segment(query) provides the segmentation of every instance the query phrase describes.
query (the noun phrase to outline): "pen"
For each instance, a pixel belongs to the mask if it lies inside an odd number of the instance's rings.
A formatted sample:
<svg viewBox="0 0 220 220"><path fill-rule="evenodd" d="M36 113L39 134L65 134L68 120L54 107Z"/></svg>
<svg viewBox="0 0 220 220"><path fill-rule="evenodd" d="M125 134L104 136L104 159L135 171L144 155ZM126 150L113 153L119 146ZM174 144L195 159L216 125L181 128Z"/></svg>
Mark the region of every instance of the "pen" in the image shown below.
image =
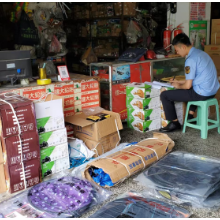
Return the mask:
<svg viewBox="0 0 220 220"><path fill-rule="evenodd" d="M173 78L174 81L175 77L175 75Z"/></svg>

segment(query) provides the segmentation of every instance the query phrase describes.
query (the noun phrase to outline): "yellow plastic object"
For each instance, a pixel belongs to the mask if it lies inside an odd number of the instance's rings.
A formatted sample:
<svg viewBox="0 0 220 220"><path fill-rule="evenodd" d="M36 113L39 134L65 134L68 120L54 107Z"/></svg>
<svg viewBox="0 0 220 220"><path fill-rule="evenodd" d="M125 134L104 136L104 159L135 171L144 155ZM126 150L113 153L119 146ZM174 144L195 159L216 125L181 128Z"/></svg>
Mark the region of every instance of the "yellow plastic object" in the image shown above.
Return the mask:
<svg viewBox="0 0 220 220"><path fill-rule="evenodd" d="M37 82L38 85L46 85L51 83L51 79L38 79Z"/></svg>

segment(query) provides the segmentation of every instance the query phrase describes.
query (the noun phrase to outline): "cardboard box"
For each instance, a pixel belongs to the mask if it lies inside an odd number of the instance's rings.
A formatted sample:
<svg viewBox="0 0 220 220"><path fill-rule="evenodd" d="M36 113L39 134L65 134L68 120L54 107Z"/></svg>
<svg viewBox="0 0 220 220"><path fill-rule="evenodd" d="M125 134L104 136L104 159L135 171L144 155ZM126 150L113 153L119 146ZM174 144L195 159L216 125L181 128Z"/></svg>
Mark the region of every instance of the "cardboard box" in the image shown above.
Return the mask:
<svg viewBox="0 0 220 220"><path fill-rule="evenodd" d="M67 131L65 127L64 129L56 130L57 131L52 131L45 133L39 134L39 138L40 148L54 146L62 144L67 142Z"/></svg>
<svg viewBox="0 0 220 220"><path fill-rule="evenodd" d="M19 123L20 124L20 128L22 133L25 132L36 131L35 117L34 108L32 101L20 96L16 96L9 98L2 95L1 94L0 98L10 103L13 107ZM12 135L18 135L19 133L19 129L12 110L9 104L7 104L4 102L0 101L0 132L2 137L8 137Z"/></svg>
<svg viewBox="0 0 220 220"><path fill-rule="evenodd" d="M214 45L220 45L220 32L212 32L211 35L211 44Z"/></svg>
<svg viewBox="0 0 220 220"><path fill-rule="evenodd" d="M127 98L126 99L126 106L127 108L131 108L139 110L140 109L144 110L158 108L160 107L160 97L155 97L153 98L143 99Z"/></svg>
<svg viewBox="0 0 220 220"><path fill-rule="evenodd" d="M146 139L133 146L126 148L126 151L118 151L108 156L108 158L101 158L97 160L91 161L86 167L83 173L84 177L88 180L96 184L93 180L89 173L89 169L92 167L98 168L102 168L105 173L109 174L110 178L115 185L121 182L125 179L147 167L161 158L172 150L174 146L174 142L165 134L158 133L154 133L154 139ZM108 185L104 187L109 187Z"/></svg>
<svg viewBox="0 0 220 220"><path fill-rule="evenodd" d="M38 133L48 132L51 131L61 129L65 127L64 121L63 106L63 98L59 96L53 96L52 100L48 98L48 99L42 102L38 102L34 104L35 106L36 117Z"/></svg>
<svg viewBox="0 0 220 220"><path fill-rule="evenodd" d="M219 63L220 59L220 55L210 55L210 56L212 59L215 65L217 71L217 75L220 76L220 61Z"/></svg>
<svg viewBox="0 0 220 220"><path fill-rule="evenodd" d="M127 109L127 113L128 117L132 119L133 120L147 121L150 120L159 119L161 115L161 110L160 108L156 108L156 109L143 110L131 109Z"/></svg>
<svg viewBox="0 0 220 220"><path fill-rule="evenodd" d="M109 114L111 117L104 120L98 122L94 122L89 120L86 120L86 115L82 113L74 116L68 117L65 118L65 121L76 126L74 126L74 131L75 135L80 134L87 138L91 140L99 141L100 139L117 131L123 129L122 123L119 115L120 114L109 111L104 111L101 113Z"/></svg>
<svg viewBox="0 0 220 220"><path fill-rule="evenodd" d="M22 160L20 153L22 149L23 157L23 161L26 161L34 159L40 159L40 155L39 138L37 132L25 132L20 135L20 139L18 135L14 136L11 136L7 138L3 138L1 139L3 152L4 156L4 164L7 161L8 166L12 166L18 164L20 164ZM20 141L21 139L21 143L20 145Z"/></svg>
<svg viewBox="0 0 220 220"><path fill-rule="evenodd" d="M22 166L23 165L19 164L12 166L8 167L7 162L4 166L5 172L6 181L7 189L10 193L14 193L19 191L25 189L24 180L24 175L22 171ZM34 159L29 161L24 162L25 180L26 178L27 188L28 188L35 185L39 183L41 179L41 171L40 160L38 159Z"/></svg>
<svg viewBox="0 0 220 220"><path fill-rule="evenodd" d="M70 124L66 123L65 125L67 132L67 137L69 137L73 138L74 134L74 126Z"/></svg>
<svg viewBox="0 0 220 220"><path fill-rule="evenodd" d="M219 57L220 53L220 45L205 45L204 50L204 51L210 55L210 56L213 55L218 55Z"/></svg>
<svg viewBox="0 0 220 220"><path fill-rule="evenodd" d="M140 132L146 132L159 129L161 128L161 119L159 118L152 120L144 121L138 120L128 116L127 120L127 124L129 128L136 130Z"/></svg>
<svg viewBox="0 0 220 220"><path fill-rule="evenodd" d="M53 146L41 149L40 151L41 159L40 157L41 161L41 165L42 164L53 161L57 160L61 158L66 157L69 155L68 148L68 143L63 143L65 144L56 145L58 146Z"/></svg>
<svg viewBox="0 0 220 220"><path fill-rule="evenodd" d="M4 168L4 164L2 163L0 163L0 193L6 192L7 190L5 177Z"/></svg>
<svg viewBox="0 0 220 220"><path fill-rule="evenodd" d="M212 27L211 32L220 32L220 19L212 19Z"/></svg>
<svg viewBox="0 0 220 220"><path fill-rule="evenodd" d="M70 162L69 157L70 156L59 159L58 160L43 164L42 167L42 176L43 178L52 174L54 174L70 168Z"/></svg>
<svg viewBox="0 0 220 220"><path fill-rule="evenodd" d="M158 89L154 89L150 87L152 86L142 83L130 83L132 84L128 84L126 88L126 98L132 98L143 99L156 97L160 96L160 90Z"/></svg>
<svg viewBox="0 0 220 220"><path fill-rule="evenodd" d="M97 157L117 147L120 142L120 137L118 133L119 132L116 132L114 133L100 139L102 140L98 141L94 141L86 138L80 134L78 134L75 136L79 139L83 140L83 141L90 150L94 151L95 155L92 157Z"/></svg>

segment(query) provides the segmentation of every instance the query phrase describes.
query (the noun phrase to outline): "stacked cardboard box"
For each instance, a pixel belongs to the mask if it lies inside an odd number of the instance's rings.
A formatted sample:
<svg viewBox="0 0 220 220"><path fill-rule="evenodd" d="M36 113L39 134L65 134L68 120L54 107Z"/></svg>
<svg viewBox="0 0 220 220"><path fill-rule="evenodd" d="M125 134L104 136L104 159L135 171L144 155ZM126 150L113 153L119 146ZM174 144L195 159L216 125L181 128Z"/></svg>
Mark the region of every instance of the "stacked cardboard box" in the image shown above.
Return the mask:
<svg viewBox="0 0 220 220"><path fill-rule="evenodd" d="M93 3L90 4L91 16L94 18L109 17L114 16L114 10L113 3L103 4L98 4L93 2Z"/></svg>
<svg viewBox="0 0 220 220"><path fill-rule="evenodd" d="M220 45L220 19L212 19L212 23L211 36L211 44L214 45Z"/></svg>
<svg viewBox="0 0 220 220"><path fill-rule="evenodd" d="M62 82L52 83L48 85L44 86L39 86L34 83L30 84L30 87L21 88L17 89L10 90L10 92L14 92L24 97L28 98L32 100L37 100L41 98L44 94L48 92L52 92L56 95L64 97L64 117L75 115L75 113L80 112L84 109L94 107L100 106L100 94L99 81L94 77L90 77L78 74L71 75L72 80L66 82ZM2 92L0 89L0 93L4 94L9 92L9 90L3 90L2 88Z"/></svg>
<svg viewBox="0 0 220 220"><path fill-rule="evenodd" d="M149 85L142 83L132 83L127 85L126 90L126 95L127 117L127 121L128 127L129 127L138 131L143 132L159 129L161 125L161 121L160 117L161 113L160 104L160 90L156 89L154 89Z"/></svg>
<svg viewBox="0 0 220 220"><path fill-rule="evenodd" d="M120 117L121 116L117 113L112 112L108 111L103 111L102 113L111 115L110 116L110 117L98 122L94 122L86 119L87 116L83 113L75 115L77 116L66 117L65 120L66 122L71 124L74 125L74 136L79 139L83 140L87 147L95 153L95 156L98 156L116 147L120 142L120 137L119 130L123 129L122 123Z"/></svg>
<svg viewBox="0 0 220 220"><path fill-rule="evenodd" d="M209 55L212 59L216 67L218 79L220 83L220 61L219 63L220 59L220 45L205 45L205 49L204 51L209 54ZM211 107L210 108L210 116L213 115L215 115L216 111L215 107L213 106ZM215 97L218 101L220 107L220 91L219 89ZM219 22L217 27L219 28ZM220 21L220 19L215 19L218 20ZM215 28L214 30L216 30Z"/></svg>
<svg viewBox="0 0 220 220"><path fill-rule="evenodd" d="M0 180L1 184L0 189L1 192L7 190L11 193L17 192L33 185L38 184L41 180L40 153L39 140L33 103L29 100L20 96L5 96L1 95L0 98L1 100L5 100L7 102L0 101L0 121L1 125L0 134L1 138L0 155Z"/></svg>
<svg viewBox="0 0 220 220"><path fill-rule="evenodd" d="M40 152L42 171L42 176L45 177L51 174L53 174L69 168L70 167L69 160L67 138L67 131L65 127L64 121L63 106L63 97L54 96L50 94L46 97L45 101L35 102L35 108L37 124L37 127L39 135ZM56 111L53 110L56 109Z"/></svg>
<svg viewBox="0 0 220 220"><path fill-rule="evenodd" d="M186 105L186 103L182 102L175 102L175 107L178 121L179 121L181 125L183 125L185 117ZM160 105L161 111L161 127L166 127L167 125L170 121L167 120L165 114L162 103L162 101ZM174 88L170 87L162 87L160 91L161 92L168 90L174 90Z"/></svg>
<svg viewBox="0 0 220 220"><path fill-rule="evenodd" d="M123 2L116 2L118 3L114 3L114 5L115 15L118 16L122 15L122 9L123 11L123 15L134 16L136 15L136 2L127 2L121 3ZM124 8L124 9L121 8L125 7ZM122 5L123 4L125 5Z"/></svg>

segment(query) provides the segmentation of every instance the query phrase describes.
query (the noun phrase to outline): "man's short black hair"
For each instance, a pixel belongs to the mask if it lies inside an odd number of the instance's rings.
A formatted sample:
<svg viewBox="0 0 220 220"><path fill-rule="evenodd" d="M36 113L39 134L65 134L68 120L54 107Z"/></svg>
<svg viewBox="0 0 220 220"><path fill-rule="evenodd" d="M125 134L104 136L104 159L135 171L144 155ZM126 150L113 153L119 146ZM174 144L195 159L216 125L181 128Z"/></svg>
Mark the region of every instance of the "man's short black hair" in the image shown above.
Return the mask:
<svg viewBox="0 0 220 220"><path fill-rule="evenodd" d="M184 33L181 33L179 34L173 39L172 44L173 46L179 44L183 44L187 46L190 46L191 44L189 37Z"/></svg>

